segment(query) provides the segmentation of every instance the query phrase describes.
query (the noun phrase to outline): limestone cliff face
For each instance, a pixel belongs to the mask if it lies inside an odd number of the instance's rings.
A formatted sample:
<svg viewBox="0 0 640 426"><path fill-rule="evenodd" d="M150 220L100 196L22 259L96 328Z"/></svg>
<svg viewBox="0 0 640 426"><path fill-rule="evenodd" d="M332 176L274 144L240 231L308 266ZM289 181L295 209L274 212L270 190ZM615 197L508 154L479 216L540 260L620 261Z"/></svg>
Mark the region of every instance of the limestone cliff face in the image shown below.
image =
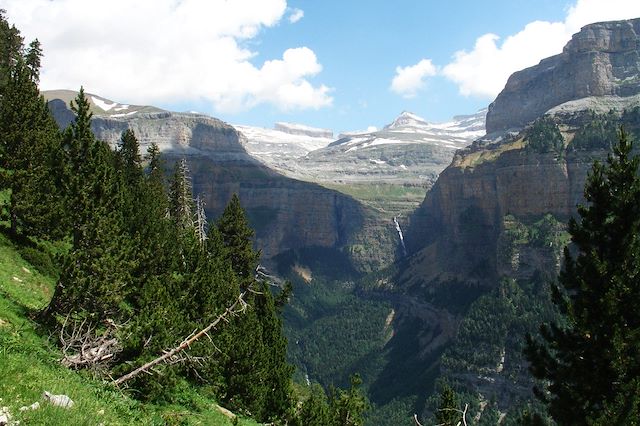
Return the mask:
<svg viewBox="0 0 640 426"><path fill-rule="evenodd" d="M516 128L521 128L554 107L569 101L594 96L630 96L640 93L640 19L609 22L591 24L582 28L565 47L561 54L542 60L539 64L515 73L510 77L504 89L489 107L486 124L487 133L491 133Z"/></svg>
<svg viewBox="0 0 640 426"><path fill-rule="evenodd" d="M412 225L406 234L407 246L410 251L428 253L435 266L430 268L432 278L442 274L452 274L464 281L471 279L492 282L506 265L499 265L496 251L506 214L525 221L550 214L563 221L576 213L576 205L583 201L584 184L594 159L604 159L607 153L598 149L589 151L569 149L551 153L541 153L527 147L527 124L546 113L554 116L554 121L562 127L566 145L570 144L574 134L594 118L588 109L600 113L637 107L640 97L640 19L599 23L586 26L565 46L563 53L543 60L539 65L514 73L503 91L490 106L487 116L487 138L482 138L464 150L458 151L452 163L442 174L412 218ZM506 129L520 128L519 132L504 133Z"/></svg>
<svg viewBox="0 0 640 426"><path fill-rule="evenodd" d="M485 157L490 150L485 148L477 152L459 153L451 166L444 171L412 219L412 226L406 236L408 247L413 252L422 251L433 254L435 260L439 260L437 270L431 272L434 279L438 274L456 275L462 280L477 279L481 281L492 281L499 272L498 257L496 252L498 239L503 229L503 220L506 215L512 215L522 220L535 219L549 213L564 221L576 213L576 206L583 201L583 190L586 177L594 159L604 159L606 152L573 153L561 158L554 154L539 154L528 152L517 143L508 146L495 147L495 157L472 165L472 161L479 161L480 151Z"/></svg>
<svg viewBox="0 0 640 426"><path fill-rule="evenodd" d="M309 247L320 247L342 249L352 243L356 235L363 230L365 222L365 212L361 205L351 198L317 185L285 178L260 165L235 161L221 161L209 156L195 155L187 158L191 170L195 194L203 194L208 216L213 219L220 215L234 192L238 194L256 233L256 243L266 261L287 250ZM179 157L169 154L169 160Z"/></svg>
<svg viewBox="0 0 640 426"><path fill-rule="evenodd" d="M238 194L256 232L256 245L262 252L262 259L267 263L277 255L291 249L310 247L321 247L339 250L351 257L357 269L369 269L382 260L380 254L367 250L367 245L359 244L370 232L387 241L393 247L396 243L392 237L392 228L389 224L382 227L369 215L364 207L353 198L317 185L285 177L264 166L249 155L244 148L244 136L222 121L204 115L155 111L151 112L137 112L114 117L103 114L94 114L92 128L97 138L116 146L123 131L129 128L135 132L143 153L152 142L159 145L170 165L182 157L187 158L193 180L194 194L200 194L204 199L208 217L213 220L220 215L234 192ZM50 100L50 107L62 128L73 120L73 114L63 100ZM355 244L365 249L353 256L350 247Z"/></svg>

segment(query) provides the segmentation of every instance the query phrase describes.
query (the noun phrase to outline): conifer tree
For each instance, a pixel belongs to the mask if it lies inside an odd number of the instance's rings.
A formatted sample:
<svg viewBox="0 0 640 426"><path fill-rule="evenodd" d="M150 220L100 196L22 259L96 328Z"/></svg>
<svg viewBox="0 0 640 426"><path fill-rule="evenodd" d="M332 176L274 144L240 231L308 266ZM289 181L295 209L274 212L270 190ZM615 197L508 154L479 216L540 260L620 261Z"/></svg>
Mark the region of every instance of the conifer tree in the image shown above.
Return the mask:
<svg viewBox="0 0 640 426"><path fill-rule="evenodd" d="M1 96L7 83L12 69L18 60L22 58L23 38L20 34L19 30L13 25L10 25L6 18L6 12L4 9L0 9L0 94Z"/></svg>
<svg viewBox="0 0 640 426"><path fill-rule="evenodd" d="M40 95L33 73L22 58L18 58L9 69L9 73L0 102L0 119L2 186L11 190L9 204L9 214L12 232L47 238L60 237L65 231L63 210L59 188L63 174L63 163L58 128L51 115L44 100ZM34 56L39 56L39 52L31 52Z"/></svg>
<svg viewBox="0 0 640 426"><path fill-rule="evenodd" d="M632 155L632 144L622 130L619 140L605 164L595 163L587 180L584 196L588 204L578 207L580 221L570 219L569 228L575 253L565 249L565 266L558 279L560 286L555 288L554 299L565 321L541 326L541 340L528 337L526 354L530 362L533 375L547 383L546 390L537 390L538 396L547 403L550 415L561 425L601 424L637 424L640 395L640 308L640 179L638 172L640 158Z"/></svg>
<svg viewBox="0 0 640 426"><path fill-rule="evenodd" d="M29 71L30 78L33 82L38 83L39 81L40 69L41 65L42 51L41 44L37 38L30 43L25 55L25 63Z"/></svg>
<svg viewBox="0 0 640 426"><path fill-rule="evenodd" d="M131 188L139 186L143 173L141 158L139 151L139 144L134 132L130 129L126 129L122 134L120 142L118 146L117 155L118 161L121 165L122 171L124 178L124 183L127 187Z"/></svg>
<svg viewBox="0 0 640 426"><path fill-rule="evenodd" d="M186 161L183 157L175 166L173 177L171 183L169 197L170 201L169 210L170 215L179 230L183 231L188 230L192 230L194 226L194 203L192 189L192 184L190 179L188 166Z"/></svg>
<svg viewBox="0 0 640 426"><path fill-rule="evenodd" d="M264 348L258 359L264 372L263 381L265 388L265 399L263 405L263 411L267 414L266 418L273 421L283 417L292 404L291 397L291 377L293 373L293 367L287 363L287 340L283 333L283 329L280 310L276 307L274 298L267 283L262 282L258 289L260 293L254 299L254 308L260 323Z"/></svg>
<svg viewBox="0 0 640 426"><path fill-rule="evenodd" d="M349 390L335 389L330 389L330 405L332 413L334 425L353 426L362 426L364 423L364 414L369 407L369 403L366 397L360 387L362 383L361 378L357 374L351 377Z"/></svg>
<svg viewBox="0 0 640 426"><path fill-rule="evenodd" d="M241 280L247 282L253 279L260 255L259 252L253 249L252 239L254 235L254 231L250 227L243 208L237 195L233 194L223 213L217 222L217 226L222 236L223 242L227 252L227 256L234 270Z"/></svg>
<svg viewBox="0 0 640 426"><path fill-rule="evenodd" d="M449 385L445 384L440 393L440 402L437 410L435 414L437 424L444 426L456 426L461 420L461 416L458 398L454 390Z"/></svg>
<svg viewBox="0 0 640 426"><path fill-rule="evenodd" d="M260 254L252 248L253 231L250 227L238 197L235 193L216 224L217 231L221 245L219 250L230 265L241 287L246 289L251 285L255 290L248 295L247 301L250 308L234 322L232 330L232 339L225 344L230 348L224 361L223 372L225 379L225 399L233 406L245 409L258 419L263 420L283 419L291 406L291 396L290 381L292 369L286 360L286 339L282 334L282 325L278 308L267 284L255 282L254 274Z"/></svg>
<svg viewBox="0 0 640 426"><path fill-rule="evenodd" d="M301 405L298 415L297 424L301 426L328 426L332 424L332 420L328 402L324 390L317 384L313 384L310 389L310 395Z"/></svg>
<svg viewBox="0 0 640 426"><path fill-rule="evenodd" d="M127 238L123 210L123 194L114 165L114 155L106 143L96 140L91 130L89 104L81 88L73 108L77 115L76 119L65 133L65 142L67 146L69 170L66 184L67 204L73 237L72 247L65 259L62 273L46 314L61 314L80 313L98 321L109 317L119 319L123 317L129 308L126 303L128 293L132 291L130 272L132 268L132 241Z"/></svg>

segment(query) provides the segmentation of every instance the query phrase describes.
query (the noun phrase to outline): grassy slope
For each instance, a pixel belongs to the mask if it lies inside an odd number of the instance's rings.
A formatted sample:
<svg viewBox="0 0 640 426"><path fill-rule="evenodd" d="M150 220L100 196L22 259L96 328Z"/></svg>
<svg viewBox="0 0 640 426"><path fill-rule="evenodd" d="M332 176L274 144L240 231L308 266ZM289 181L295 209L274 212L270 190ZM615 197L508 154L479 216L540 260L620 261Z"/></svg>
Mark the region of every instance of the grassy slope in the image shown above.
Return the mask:
<svg viewBox="0 0 640 426"><path fill-rule="evenodd" d="M427 192L427 188L416 186L406 186L397 184L379 183L346 184L328 183L322 183L320 184L330 189L336 190L352 197L386 216L395 216L406 215L412 212L423 200Z"/></svg>
<svg viewBox="0 0 640 426"><path fill-rule="evenodd" d="M215 403L199 395L192 389L187 387L179 393L183 405L162 405L142 404L100 380L92 378L88 374L75 372L62 367L59 362L61 354L39 330L37 324L29 318L36 311L44 307L51 296L54 283L53 279L40 274L20 256L10 241L0 233L0 405L9 408L13 420L19 420L22 424L73 425L189 424L194 425L231 425L231 421L218 412ZM67 410L48 405L40 398L44 390L57 394L66 394L75 402L75 406ZM19 407L30 405L36 401L40 402L41 408L37 410L20 412ZM241 419L239 425L256 425L253 421Z"/></svg>

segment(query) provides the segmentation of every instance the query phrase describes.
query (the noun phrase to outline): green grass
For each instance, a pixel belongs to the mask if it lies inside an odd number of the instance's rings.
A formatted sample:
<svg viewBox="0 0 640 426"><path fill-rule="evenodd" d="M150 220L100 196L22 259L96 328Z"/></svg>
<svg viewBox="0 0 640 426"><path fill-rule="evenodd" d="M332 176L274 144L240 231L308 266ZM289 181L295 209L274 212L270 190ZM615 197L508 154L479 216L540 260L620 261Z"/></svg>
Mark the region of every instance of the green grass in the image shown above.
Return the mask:
<svg viewBox="0 0 640 426"><path fill-rule="evenodd" d="M394 215L408 214L414 210L423 200L427 191L425 187L386 183L382 184L350 184L322 183L323 186L341 192L354 198L360 201L364 204L382 213Z"/></svg>
<svg viewBox="0 0 640 426"><path fill-rule="evenodd" d="M17 249L5 236L0 234L0 406L8 407L13 419L25 425L165 425L229 425L234 423L218 411L215 402L198 393L195 389L185 384L177 391L180 404L168 405L144 404L134 399L100 379L86 372L75 372L60 365L61 354L47 334L31 319L36 312L46 306L53 292L54 279L41 274L20 256ZM70 410L47 405L41 395L45 390L55 394L66 394L76 403ZM20 407L30 405L35 402L41 403L39 410L19 412ZM257 425L252 420L240 419L238 425Z"/></svg>

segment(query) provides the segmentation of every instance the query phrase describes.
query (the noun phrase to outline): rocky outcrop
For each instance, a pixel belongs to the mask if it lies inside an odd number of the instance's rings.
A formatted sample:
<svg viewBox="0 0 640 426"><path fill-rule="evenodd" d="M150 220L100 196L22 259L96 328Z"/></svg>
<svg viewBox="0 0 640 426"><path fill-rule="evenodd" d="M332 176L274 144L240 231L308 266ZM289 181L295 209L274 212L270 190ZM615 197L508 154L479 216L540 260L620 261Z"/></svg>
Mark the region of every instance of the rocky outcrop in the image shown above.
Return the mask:
<svg viewBox="0 0 640 426"><path fill-rule="evenodd" d="M564 222L576 212L576 206L583 201L583 189L587 174L595 158L601 159L607 156L605 152L572 153L563 159L554 154L539 154L528 152L516 143L511 148L497 153L495 158L470 166L469 159L474 153L459 153L453 164L445 170L412 218L412 224L405 237L409 251L431 253L438 268L430 273L434 279L438 274L453 274L463 281L474 279L489 282L497 276L497 262L496 245L503 227L503 218L507 215L512 215L525 221L538 219L549 212Z"/></svg>
<svg viewBox="0 0 640 426"><path fill-rule="evenodd" d="M590 97L612 96L625 97L640 93L640 19L598 23L585 26L581 31L575 34L560 54L543 60L537 65L512 74L503 90L489 107L486 126L489 133L521 128L554 107L569 101Z"/></svg>

